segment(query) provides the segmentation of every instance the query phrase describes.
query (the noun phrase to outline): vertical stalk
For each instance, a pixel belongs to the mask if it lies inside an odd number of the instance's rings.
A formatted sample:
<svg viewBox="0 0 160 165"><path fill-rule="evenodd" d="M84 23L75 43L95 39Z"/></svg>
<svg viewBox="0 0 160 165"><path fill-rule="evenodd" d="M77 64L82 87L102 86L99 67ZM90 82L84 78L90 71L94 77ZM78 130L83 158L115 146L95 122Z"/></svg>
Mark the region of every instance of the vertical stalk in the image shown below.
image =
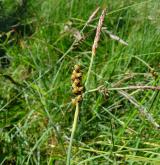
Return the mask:
<svg viewBox="0 0 160 165"><path fill-rule="evenodd" d="M91 72L91 71L93 64L94 57L96 54L96 50L98 46L98 44L100 37L101 31L103 24L106 13L106 9L103 9L100 17L99 20L96 31L96 36L95 34L94 42L92 46L92 54L89 67L87 75L87 78L85 84L86 90L87 88L87 87L89 80Z"/></svg>
<svg viewBox="0 0 160 165"><path fill-rule="evenodd" d="M91 71L93 64L94 58L94 54L92 52L92 54L89 67L87 75L87 78L85 84L85 88L87 89L88 82L90 78Z"/></svg>
<svg viewBox="0 0 160 165"><path fill-rule="evenodd" d="M76 106L76 110L75 111L73 124L72 129L70 140L69 146L67 154L67 161L66 165L71 165L71 157L72 145L75 132L77 125L78 118L79 114L79 103L77 102Z"/></svg>

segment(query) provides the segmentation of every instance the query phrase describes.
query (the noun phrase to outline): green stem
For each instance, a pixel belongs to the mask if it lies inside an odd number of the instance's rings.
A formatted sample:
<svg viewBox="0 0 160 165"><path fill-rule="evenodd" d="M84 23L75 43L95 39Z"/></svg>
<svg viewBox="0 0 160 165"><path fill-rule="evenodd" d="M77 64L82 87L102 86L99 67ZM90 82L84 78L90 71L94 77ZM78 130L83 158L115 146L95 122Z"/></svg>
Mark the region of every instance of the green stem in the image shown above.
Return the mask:
<svg viewBox="0 0 160 165"><path fill-rule="evenodd" d="M91 72L91 71L93 64L94 56L95 56L93 52L92 54L89 67L87 75L87 78L85 83L85 87L87 90L87 87L89 80Z"/></svg>
<svg viewBox="0 0 160 165"><path fill-rule="evenodd" d="M71 163L71 153L73 140L76 128L79 114L79 103L77 103L76 106L76 110L74 115L74 119L72 129L70 141L68 150L67 155L67 164L65 165L70 165Z"/></svg>

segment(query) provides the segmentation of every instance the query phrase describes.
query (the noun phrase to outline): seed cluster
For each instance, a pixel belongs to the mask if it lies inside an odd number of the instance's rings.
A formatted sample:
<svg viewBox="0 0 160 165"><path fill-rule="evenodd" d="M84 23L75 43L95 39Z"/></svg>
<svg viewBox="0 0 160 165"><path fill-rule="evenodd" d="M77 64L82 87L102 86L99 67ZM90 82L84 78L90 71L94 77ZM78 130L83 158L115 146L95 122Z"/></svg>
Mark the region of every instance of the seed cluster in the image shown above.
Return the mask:
<svg viewBox="0 0 160 165"><path fill-rule="evenodd" d="M74 68L74 70L73 70L71 78L72 82L72 93L76 95L77 96L73 99L72 100L73 105L75 105L81 101L82 99L83 88L81 84L82 77L82 73L81 70L80 65L75 65Z"/></svg>

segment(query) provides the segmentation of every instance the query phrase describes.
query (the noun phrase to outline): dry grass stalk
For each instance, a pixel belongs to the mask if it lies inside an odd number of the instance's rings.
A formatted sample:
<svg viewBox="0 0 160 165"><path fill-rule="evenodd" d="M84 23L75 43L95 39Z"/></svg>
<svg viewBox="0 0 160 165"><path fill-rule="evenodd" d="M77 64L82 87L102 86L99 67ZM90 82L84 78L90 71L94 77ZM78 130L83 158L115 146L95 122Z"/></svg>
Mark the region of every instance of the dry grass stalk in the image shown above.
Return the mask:
<svg viewBox="0 0 160 165"><path fill-rule="evenodd" d="M98 12L100 8L101 7L97 7L96 9L91 15L84 26L82 30L82 31L87 27L90 22L92 22L92 21Z"/></svg>
<svg viewBox="0 0 160 165"><path fill-rule="evenodd" d="M95 11L92 13L87 22L88 25L93 19L96 15L100 8L101 7L97 7Z"/></svg>
<svg viewBox="0 0 160 165"><path fill-rule="evenodd" d="M160 129L160 125L156 122L152 116L146 109L146 108L141 105L139 105L137 100L132 96L131 96L127 93L121 90L118 90L118 92L128 100L138 109L142 116L143 116L155 127L158 131Z"/></svg>
<svg viewBox="0 0 160 165"><path fill-rule="evenodd" d="M93 19L96 15L99 10L99 6L91 15L84 26L80 32L80 34L82 34L84 30ZM63 60L65 56L69 54L73 49L74 47L77 43L77 39L75 39L69 48L57 62L58 63L59 63Z"/></svg>
<svg viewBox="0 0 160 165"><path fill-rule="evenodd" d="M102 12L101 17L100 15L99 21L97 27L96 34L94 40L94 42L92 48L92 54L89 67L87 75L87 78L85 84L86 89L87 87L90 76L93 63L93 60L96 53L96 50L98 46L98 40L99 42L102 27L106 13L106 9L103 9Z"/></svg>
<svg viewBox="0 0 160 165"><path fill-rule="evenodd" d="M89 92L96 92L94 91L104 92L101 90L105 90L104 89L109 92L109 91L116 90L123 96L124 96L124 99L126 99L130 101L139 111L141 115L147 119L158 131L160 129L160 125L155 121L151 113L148 112L146 108L141 105L139 105L138 101L132 96L129 94L123 91L125 89L127 90L131 89L135 89L150 90L156 90L160 91L160 86L155 87L153 86L131 86L127 87L111 88L106 88L102 85L100 86L95 89L90 90L86 92L85 93L85 94ZM117 85L119 85L118 83Z"/></svg>
<svg viewBox="0 0 160 165"><path fill-rule="evenodd" d="M130 90L134 89L147 90L155 90L160 91L160 86L129 86L127 87L123 87L111 88L107 89L110 90Z"/></svg>
<svg viewBox="0 0 160 165"><path fill-rule="evenodd" d="M109 35L110 38L116 41L117 41L122 44L128 46L128 43L126 42L118 36L114 34L107 30L104 31ZM103 30L103 29L102 28L102 30Z"/></svg>
<svg viewBox="0 0 160 165"><path fill-rule="evenodd" d="M96 33L96 34L92 48L92 54L95 55L96 54L96 50L98 46L98 42L100 38L101 31L104 20L106 14L106 10L105 8L102 12L101 16L100 16L97 28Z"/></svg>

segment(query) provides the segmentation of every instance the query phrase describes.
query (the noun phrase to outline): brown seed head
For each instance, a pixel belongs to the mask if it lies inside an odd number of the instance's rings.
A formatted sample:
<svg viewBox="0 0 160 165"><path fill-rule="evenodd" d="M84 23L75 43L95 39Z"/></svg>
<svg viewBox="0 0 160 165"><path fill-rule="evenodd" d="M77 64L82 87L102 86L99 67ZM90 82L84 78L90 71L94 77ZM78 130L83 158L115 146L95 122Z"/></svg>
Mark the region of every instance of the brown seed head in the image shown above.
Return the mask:
<svg viewBox="0 0 160 165"><path fill-rule="evenodd" d="M75 105L81 101L82 100L82 96L83 88L81 85L82 75L80 68L80 67L79 65L75 65L74 68L73 72L72 73L71 79L72 81L72 93L76 95L77 96L73 99L72 100L72 104Z"/></svg>

